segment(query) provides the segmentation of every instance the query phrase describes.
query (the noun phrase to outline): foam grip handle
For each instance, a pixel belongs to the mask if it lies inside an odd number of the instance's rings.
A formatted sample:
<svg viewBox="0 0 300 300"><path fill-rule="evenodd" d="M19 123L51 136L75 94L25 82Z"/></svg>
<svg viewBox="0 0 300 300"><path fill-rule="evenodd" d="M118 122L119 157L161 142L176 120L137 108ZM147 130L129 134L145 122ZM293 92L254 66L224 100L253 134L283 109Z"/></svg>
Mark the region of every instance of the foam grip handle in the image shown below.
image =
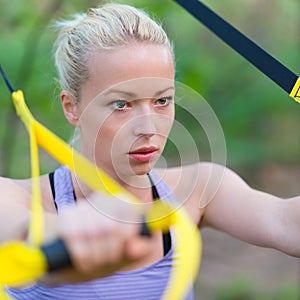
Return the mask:
<svg viewBox="0 0 300 300"><path fill-rule="evenodd" d="M41 249L45 256L47 262L48 268L48 272L50 272L72 266L72 263L67 249L64 243L61 239L58 239L54 241L46 244L41 247Z"/></svg>
<svg viewBox="0 0 300 300"><path fill-rule="evenodd" d="M42 246L41 247L42 252L43 252L46 259L48 268L47 269L48 272L56 271L57 270L66 268L72 266L72 262L70 258L70 256L66 247L64 243L61 239L56 239L58 240L53 241ZM143 221L141 225L140 235L143 236L147 237L151 237L151 233L149 228L145 220L143 218Z"/></svg>

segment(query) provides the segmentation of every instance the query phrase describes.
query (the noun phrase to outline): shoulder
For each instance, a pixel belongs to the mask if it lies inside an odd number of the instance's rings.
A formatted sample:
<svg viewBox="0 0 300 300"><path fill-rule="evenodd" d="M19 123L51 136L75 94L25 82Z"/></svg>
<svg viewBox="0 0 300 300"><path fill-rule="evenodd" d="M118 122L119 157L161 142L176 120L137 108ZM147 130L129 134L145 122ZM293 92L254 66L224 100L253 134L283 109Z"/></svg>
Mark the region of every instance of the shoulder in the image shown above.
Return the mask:
<svg viewBox="0 0 300 300"><path fill-rule="evenodd" d="M21 186L13 179L2 177L0 177L0 189L1 193L0 202L1 204L2 212L9 211L14 211L20 209L30 209L30 205L31 197L29 192Z"/></svg>
<svg viewBox="0 0 300 300"><path fill-rule="evenodd" d="M196 223L199 224L211 200L225 193L226 190L233 190L246 185L242 179L234 172L225 166L208 162L200 162L200 163L165 169L154 169L170 188L174 194L184 205L189 212Z"/></svg>
<svg viewBox="0 0 300 300"><path fill-rule="evenodd" d="M217 188L224 179L225 174L227 177L229 173L234 173L226 167L217 164L206 162L202 162L200 163L183 166L164 169L155 169L155 172L161 177L177 196L179 195L179 198L191 196L196 193L197 195L202 194L213 187Z"/></svg>
<svg viewBox="0 0 300 300"><path fill-rule="evenodd" d="M200 204L201 200L201 196L207 185L208 179L212 176L210 175L215 166L210 163L198 163L189 165L170 168L164 169L156 169L154 170L163 180L168 186L171 190L177 199L182 203L189 213L196 224L200 223L204 210Z"/></svg>
<svg viewBox="0 0 300 300"><path fill-rule="evenodd" d="M40 176L40 186L43 204L45 211L52 212L56 212L56 211L53 198L48 174L47 174ZM4 179L8 181L11 183L6 183L8 189L12 188L12 186L15 186L16 190L18 190L20 194L21 193L26 194L29 202L29 204L31 200L32 182L32 178L20 179L10 179L6 178Z"/></svg>

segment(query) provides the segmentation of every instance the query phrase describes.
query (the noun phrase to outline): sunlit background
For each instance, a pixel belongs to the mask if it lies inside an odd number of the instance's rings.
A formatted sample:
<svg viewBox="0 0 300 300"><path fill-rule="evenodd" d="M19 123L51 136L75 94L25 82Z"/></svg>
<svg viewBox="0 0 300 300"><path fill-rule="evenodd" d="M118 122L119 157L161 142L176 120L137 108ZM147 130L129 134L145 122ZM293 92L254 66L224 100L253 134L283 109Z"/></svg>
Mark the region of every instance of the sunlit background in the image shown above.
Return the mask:
<svg viewBox="0 0 300 300"><path fill-rule="evenodd" d="M161 20L175 46L177 70L176 79L202 95L213 109L221 123L226 138L227 156L227 166L234 169L252 186L283 197L291 197L300 193L300 134L300 105L289 98L287 94L221 41L172 0L128 0L115 2L135 5L148 11L150 15ZM76 12L83 11L102 2L89 0L25 0L0 0L0 63L15 87L24 90L28 105L38 120L44 124L65 140L70 140L73 130L65 120L60 107L59 93L51 50L55 35L51 26L54 20ZM203 263L196 285L196 299L300 299L300 261L277 252L247 245L225 235L209 230L204 230L204 250ZM203 2L273 55L295 73L300 74L300 0L205 0ZM29 147L27 132L15 115L7 88L1 79L0 84L0 175L9 177L24 178L30 175ZM57 163L42 152L41 157L41 172L46 173L56 168ZM199 141L199 151L201 159L209 159L209 149ZM193 124L186 121L185 125L196 139L197 131ZM169 154L172 158L172 147L168 147Z"/></svg>

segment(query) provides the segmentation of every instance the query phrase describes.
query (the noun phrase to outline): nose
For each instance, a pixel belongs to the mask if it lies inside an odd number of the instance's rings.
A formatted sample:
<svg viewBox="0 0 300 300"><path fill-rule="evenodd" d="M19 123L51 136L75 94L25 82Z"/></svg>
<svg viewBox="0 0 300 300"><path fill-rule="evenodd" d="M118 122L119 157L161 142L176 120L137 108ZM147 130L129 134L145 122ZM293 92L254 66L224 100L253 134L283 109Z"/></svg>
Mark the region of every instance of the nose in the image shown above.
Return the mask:
<svg viewBox="0 0 300 300"><path fill-rule="evenodd" d="M137 136L145 136L149 137L153 136L156 132L156 119L155 113L148 109L146 109L142 111L144 112L139 112L135 117L133 121L133 125L134 133Z"/></svg>

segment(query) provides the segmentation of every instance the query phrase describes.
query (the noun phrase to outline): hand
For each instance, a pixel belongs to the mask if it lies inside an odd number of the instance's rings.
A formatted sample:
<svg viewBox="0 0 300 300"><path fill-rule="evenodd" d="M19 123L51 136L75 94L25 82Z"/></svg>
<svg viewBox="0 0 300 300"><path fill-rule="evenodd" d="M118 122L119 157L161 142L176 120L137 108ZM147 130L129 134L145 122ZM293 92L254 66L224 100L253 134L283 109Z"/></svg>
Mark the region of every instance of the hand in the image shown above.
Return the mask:
<svg viewBox="0 0 300 300"><path fill-rule="evenodd" d="M106 276L122 267L147 255L150 251L150 238L141 237L140 233L141 223L140 225L141 215L130 205L122 203L117 199L99 194L94 193L88 200L79 200L77 205L65 209L59 216L60 230L60 235L67 247L70 254L73 266L78 272L92 278Z"/></svg>

